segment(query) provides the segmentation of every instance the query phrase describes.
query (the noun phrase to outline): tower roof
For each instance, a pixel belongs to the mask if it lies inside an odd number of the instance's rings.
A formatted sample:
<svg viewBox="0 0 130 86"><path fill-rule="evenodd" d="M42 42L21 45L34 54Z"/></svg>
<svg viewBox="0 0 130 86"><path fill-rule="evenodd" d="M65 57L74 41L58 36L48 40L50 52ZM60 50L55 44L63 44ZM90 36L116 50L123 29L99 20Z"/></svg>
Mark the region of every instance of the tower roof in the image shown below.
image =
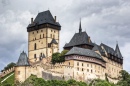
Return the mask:
<svg viewBox="0 0 130 86"><path fill-rule="evenodd" d="M64 48L67 47L75 46L76 45L80 45L85 44L94 46L93 45L93 44L91 40L89 42L89 37L86 32L82 32L80 33L75 33L73 37L72 38L69 43L65 44Z"/></svg>
<svg viewBox="0 0 130 86"><path fill-rule="evenodd" d="M118 44L116 45L115 54L117 57L122 59L123 58L119 48Z"/></svg>
<svg viewBox="0 0 130 86"><path fill-rule="evenodd" d="M56 40L53 38L51 42L51 44L54 43L54 44L58 44Z"/></svg>
<svg viewBox="0 0 130 86"><path fill-rule="evenodd" d="M29 23L28 28L31 27L32 27L36 25L46 24L50 24L61 27L59 23L55 21L50 11L49 10L42 12L38 13L38 14L35 19L33 23L34 24L30 24Z"/></svg>
<svg viewBox="0 0 130 86"><path fill-rule="evenodd" d="M23 51L20 55L17 63L16 66L29 66L30 64L29 65L27 54Z"/></svg>

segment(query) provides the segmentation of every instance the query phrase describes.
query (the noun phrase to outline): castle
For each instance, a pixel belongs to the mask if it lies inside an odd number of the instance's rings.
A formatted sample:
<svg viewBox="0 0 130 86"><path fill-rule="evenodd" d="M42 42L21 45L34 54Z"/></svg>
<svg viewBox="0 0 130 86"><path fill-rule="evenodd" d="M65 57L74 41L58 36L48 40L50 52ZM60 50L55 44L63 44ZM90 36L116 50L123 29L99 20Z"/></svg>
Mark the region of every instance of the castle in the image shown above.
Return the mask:
<svg viewBox="0 0 130 86"><path fill-rule="evenodd" d="M23 82L24 81L32 74L37 75L37 77L44 78L45 80L56 79L62 79L66 80L70 79L74 79L78 81L87 81L98 78L103 80L107 77L110 81L116 83L118 80L119 73L123 68L123 57L121 54L118 44L117 44L115 49L112 48L102 43L98 45L92 42L90 37L87 33L82 31L81 23L80 21L79 28L79 32L74 34L74 35L70 41L70 42L65 44L64 49L65 50L69 50L65 55L65 62L60 63L56 63L54 66L51 62L52 54L58 52L59 52L59 42L60 42L59 38L60 34L61 26L56 20L56 15L53 19L53 17L49 10L39 13L35 19L31 18L31 24L29 24L27 28L28 36L28 57L27 54L23 51L20 55L17 64L15 67L15 81Z"/></svg>

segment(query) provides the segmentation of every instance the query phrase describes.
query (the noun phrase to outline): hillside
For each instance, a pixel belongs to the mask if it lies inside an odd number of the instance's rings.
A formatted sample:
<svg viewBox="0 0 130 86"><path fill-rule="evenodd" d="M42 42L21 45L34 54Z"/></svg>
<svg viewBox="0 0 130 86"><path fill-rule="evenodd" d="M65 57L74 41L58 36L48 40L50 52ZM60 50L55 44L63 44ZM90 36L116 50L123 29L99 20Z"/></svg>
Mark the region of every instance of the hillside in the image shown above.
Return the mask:
<svg viewBox="0 0 130 86"><path fill-rule="evenodd" d="M14 72L11 73L7 75L2 78L0 78L0 83L1 81L0 85L6 86L4 85L11 86L9 85L13 86L14 84Z"/></svg>

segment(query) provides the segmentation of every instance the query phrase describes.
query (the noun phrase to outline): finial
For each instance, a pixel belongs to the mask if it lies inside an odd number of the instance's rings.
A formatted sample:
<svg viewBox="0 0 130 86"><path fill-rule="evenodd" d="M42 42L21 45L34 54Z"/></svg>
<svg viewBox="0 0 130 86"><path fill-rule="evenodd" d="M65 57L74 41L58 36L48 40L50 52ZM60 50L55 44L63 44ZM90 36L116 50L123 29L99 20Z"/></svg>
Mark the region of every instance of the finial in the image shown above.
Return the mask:
<svg viewBox="0 0 130 86"><path fill-rule="evenodd" d="M81 19L80 17L80 22L79 29L79 33L83 32L82 31L81 23Z"/></svg>

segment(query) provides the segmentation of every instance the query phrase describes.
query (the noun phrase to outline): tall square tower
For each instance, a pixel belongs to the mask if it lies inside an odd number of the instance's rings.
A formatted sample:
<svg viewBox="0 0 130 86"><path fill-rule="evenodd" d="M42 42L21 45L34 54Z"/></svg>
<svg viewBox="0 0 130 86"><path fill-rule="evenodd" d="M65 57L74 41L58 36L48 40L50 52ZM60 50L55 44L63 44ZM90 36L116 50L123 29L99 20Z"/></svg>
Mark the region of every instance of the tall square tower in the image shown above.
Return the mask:
<svg viewBox="0 0 130 86"><path fill-rule="evenodd" d="M54 53L59 51L59 31L61 30L61 26L60 25L56 20L56 15L53 19L53 17L49 10L46 11L38 13L37 17L36 17L34 21L32 17L31 20L31 24L29 24L27 28L28 36L28 56L30 61L33 62L40 60L40 57L46 57L46 58L51 56Z"/></svg>

